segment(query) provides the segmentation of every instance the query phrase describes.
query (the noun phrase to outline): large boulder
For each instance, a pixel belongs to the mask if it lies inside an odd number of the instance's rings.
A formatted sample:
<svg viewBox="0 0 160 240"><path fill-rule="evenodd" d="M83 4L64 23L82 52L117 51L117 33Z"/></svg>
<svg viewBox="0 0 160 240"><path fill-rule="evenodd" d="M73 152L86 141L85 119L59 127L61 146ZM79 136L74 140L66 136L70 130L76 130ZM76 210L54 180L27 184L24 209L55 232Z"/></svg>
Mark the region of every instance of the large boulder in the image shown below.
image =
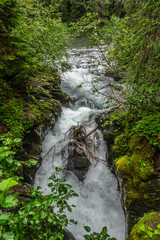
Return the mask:
<svg viewBox="0 0 160 240"><path fill-rule="evenodd" d="M64 231L64 236L63 240L76 240L72 233L70 232L66 229Z"/></svg>
<svg viewBox="0 0 160 240"><path fill-rule="evenodd" d="M83 150L76 146L75 146L73 150L69 155L68 157L68 161L66 169L74 172L74 173L80 181L83 181L87 172L89 167L91 164Z"/></svg>
<svg viewBox="0 0 160 240"><path fill-rule="evenodd" d="M63 240L76 240L72 233L66 229L65 229L63 233L64 235ZM59 238L56 240L61 240Z"/></svg>

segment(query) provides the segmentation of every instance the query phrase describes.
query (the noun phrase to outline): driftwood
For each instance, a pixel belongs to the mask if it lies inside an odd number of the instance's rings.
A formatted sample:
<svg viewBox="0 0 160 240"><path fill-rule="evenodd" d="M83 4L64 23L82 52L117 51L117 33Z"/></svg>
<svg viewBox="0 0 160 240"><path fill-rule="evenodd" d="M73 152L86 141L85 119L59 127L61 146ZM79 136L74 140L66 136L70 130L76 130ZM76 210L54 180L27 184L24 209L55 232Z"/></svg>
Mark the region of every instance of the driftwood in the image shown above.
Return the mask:
<svg viewBox="0 0 160 240"><path fill-rule="evenodd" d="M71 144L72 144L72 147L70 148L69 149L70 152L73 151L75 146L76 146L84 152L88 160L93 159L97 161L96 165L99 161L106 162L105 160L99 158L94 155L92 150L91 149L91 148L95 148L95 144L94 144L92 139L89 136L95 132L97 130L98 126L97 126L89 132L87 134L85 127L82 125L79 126L73 126L69 129L65 135L64 139L57 143L58 144L60 144L63 140L68 139L69 139ZM53 148L55 148L55 144L54 146L52 146L44 156L42 159L43 159L50 153Z"/></svg>

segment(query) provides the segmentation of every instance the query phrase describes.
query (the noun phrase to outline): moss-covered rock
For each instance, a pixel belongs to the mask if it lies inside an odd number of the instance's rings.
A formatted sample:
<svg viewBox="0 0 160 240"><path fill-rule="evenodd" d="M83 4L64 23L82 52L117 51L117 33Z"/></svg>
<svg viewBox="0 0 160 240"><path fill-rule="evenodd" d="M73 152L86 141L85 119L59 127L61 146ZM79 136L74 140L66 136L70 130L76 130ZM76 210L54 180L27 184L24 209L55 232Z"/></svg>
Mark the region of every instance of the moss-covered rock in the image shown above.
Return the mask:
<svg viewBox="0 0 160 240"><path fill-rule="evenodd" d="M116 163L116 168L119 174L120 173L123 177L127 178L129 174L130 176L131 174L132 169L131 166L131 160L129 156L126 155L118 159L118 161Z"/></svg>
<svg viewBox="0 0 160 240"><path fill-rule="evenodd" d="M155 150L156 150L154 146L150 144L149 143L146 139L138 136L139 135L134 134L131 138L129 142L129 145L130 149L132 152L143 151L143 154L145 158L150 157L151 157L155 154Z"/></svg>
<svg viewBox="0 0 160 240"><path fill-rule="evenodd" d="M128 221L128 231L130 232L132 228L137 222L139 218L143 216L143 214L148 212L151 210L158 211L160 208L160 191L158 191L160 184L159 179L155 175L155 159L156 149L151 145L143 138L139 138L138 136L134 136L134 138L130 139L129 143L128 154L123 156L118 159L115 165L120 180L124 205L126 210L126 214ZM123 149L116 140L116 144L123 153Z"/></svg>
<svg viewBox="0 0 160 240"><path fill-rule="evenodd" d="M122 117L121 126L119 126L115 120L111 125L111 119L107 113L103 113L101 117L96 118L97 122L101 127L103 132L104 140L106 140L109 145L108 151L111 158L109 163L116 168L116 173L118 177L121 191L122 195L122 199L127 220L128 226L128 233L130 233L133 227L144 214L151 211L160 211L160 192L159 188L160 184L160 156L158 150L143 137L141 137L137 134L132 135L128 128L127 129L123 127L124 120ZM116 159L116 163L114 165L114 159ZM114 114L113 110L110 114ZM116 116L113 118L116 119Z"/></svg>
<svg viewBox="0 0 160 240"><path fill-rule="evenodd" d="M156 240L160 239L160 213L156 212L152 212L145 214L133 228L127 240Z"/></svg>
<svg viewBox="0 0 160 240"><path fill-rule="evenodd" d="M54 72L47 72L40 75L34 77L31 81L28 90L28 94L29 96L24 106L23 113L24 122L26 122L28 126L28 131L24 135L23 146L23 150L20 157L23 161L27 161L30 159L35 159L37 162L37 164L32 164L32 167L30 168L26 165L24 165L23 170L24 181L29 182L27 183L33 184L35 174L37 170L41 163L41 154L42 150L41 147L43 139L46 133L47 129L52 128L61 112L62 102L68 103L69 98L60 88L60 82L61 84L60 78L56 71ZM56 99L62 100L60 101Z"/></svg>
<svg viewBox="0 0 160 240"><path fill-rule="evenodd" d="M133 155L131 157L132 168L134 172L132 172L133 178L136 180L134 181L138 181L139 178L143 180L146 180L150 178L154 172L154 170L152 162L151 163L150 159L146 158L145 157L143 152L139 152L137 153L133 153Z"/></svg>
<svg viewBox="0 0 160 240"><path fill-rule="evenodd" d="M127 155L124 156L118 159L116 163L116 167L118 172L124 176L128 176L128 178L131 178L134 186L138 189L140 182L149 180L154 173L153 157L155 153L155 148L149 144L146 140L141 141L141 142L136 139L136 143L132 139L132 142L130 146L130 152L128 152L129 156ZM122 153L124 147L122 137L122 133L120 136L116 138L115 143L113 149L122 149Z"/></svg>

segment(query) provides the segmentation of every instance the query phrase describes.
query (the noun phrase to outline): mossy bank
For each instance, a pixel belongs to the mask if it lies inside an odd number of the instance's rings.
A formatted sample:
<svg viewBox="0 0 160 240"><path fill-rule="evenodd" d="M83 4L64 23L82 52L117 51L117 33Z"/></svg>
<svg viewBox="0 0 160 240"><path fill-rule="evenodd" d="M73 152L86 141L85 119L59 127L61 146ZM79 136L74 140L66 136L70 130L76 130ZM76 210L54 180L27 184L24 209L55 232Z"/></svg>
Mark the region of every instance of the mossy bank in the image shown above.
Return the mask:
<svg viewBox="0 0 160 240"><path fill-rule="evenodd" d="M138 230L142 220L140 220L146 213L150 214L151 210L158 217L155 223L150 217L150 224L146 226L146 221L143 222L147 233L148 226L154 226L153 230L160 238L160 232L157 230L160 223L159 215L160 207L160 153L158 144L152 144L159 141L158 128L157 129L157 135L155 135L154 141L148 141L146 137L140 136L140 132L137 133L131 129L130 125L126 121L125 113L121 109L121 113L113 109L95 118L98 124L102 129L104 138L108 145L109 154L108 159L108 163L119 179L120 188L122 195L122 202L128 226L128 236L127 240L144 239L158 239L156 234L154 238L141 238L142 234L142 230ZM136 225L136 233L139 237L136 238L133 232L135 228ZM151 125L155 124L152 120Z"/></svg>
<svg viewBox="0 0 160 240"><path fill-rule="evenodd" d="M60 85L61 81L58 73L56 69L48 67L46 67L46 72L42 72L30 79L27 85L26 91L20 94L20 92L15 90L2 82L1 83L1 92L0 96L1 100L0 136L1 148L1 168L0 173L2 179L10 176L15 178L19 177L22 179L19 187L15 187L14 191L19 192L19 200L28 201L31 187L27 184L34 184L34 177L37 169L41 163L42 142L46 133L49 128L53 128L54 124L61 112L62 104L67 104L69 98L65 93L60 90Z"/></svg>

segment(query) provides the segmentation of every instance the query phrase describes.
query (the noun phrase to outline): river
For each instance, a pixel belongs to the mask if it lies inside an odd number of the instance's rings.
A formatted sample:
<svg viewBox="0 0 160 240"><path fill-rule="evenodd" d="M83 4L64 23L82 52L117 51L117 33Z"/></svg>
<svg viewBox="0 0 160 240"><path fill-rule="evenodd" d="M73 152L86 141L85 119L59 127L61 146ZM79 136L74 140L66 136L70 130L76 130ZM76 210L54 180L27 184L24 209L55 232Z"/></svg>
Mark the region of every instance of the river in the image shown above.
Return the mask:
<svg viewBox="0 0 160 240"><path fill-rule="evenodd" d="M35 182L35 186L41 186L45 195L50 191L47 186L49 182L48 179L53 173L56 166L60 167L64 169L67 163L68 151L68 147L69 140L64 136L71 126L76 126L83 123L88 133L95 128L96 124L94 120L95 115L104 111L104 106L108 106L107 96L112 96L113 92L111 89L105 89L105 85L108 83L114 83L113 79L103 75L104 67L99 64L100 53L99 53L97 48L89 48L81 47L71 50L68 62L70 68L66 71L61 73L62 82L61 85L61 89L69 95L72 100L68 107L63 106L61 115L55 125L53 129L49 130L43 142L42 150L43 148L42 157L46 154L51 147L55 146L53 149L44 159L41 166L36 173ZM92 231L99 232L103 226L107 226L109 235L118 239L116 240L125 240L125 216L121 205L120 194L116 177L112 173L107 163L90 159L91 164L87 173L83 181L79 181L73 172L65 170L65 176L67 183L71 184L76 193L78 193L79 197L70 199L68 203L76 205L72 212L66 212L68 218L72 218L79 223L76 225L69 224L67 228L75 236L76 240L82 240L85 233L83 226L90 226ZM95 144L93 151L95 156L103 160L107 160L107 145L103 140L101 131L97 129L91 136L91 137ZM98 94L95 88L99 88L102 94Z"/></svg>

